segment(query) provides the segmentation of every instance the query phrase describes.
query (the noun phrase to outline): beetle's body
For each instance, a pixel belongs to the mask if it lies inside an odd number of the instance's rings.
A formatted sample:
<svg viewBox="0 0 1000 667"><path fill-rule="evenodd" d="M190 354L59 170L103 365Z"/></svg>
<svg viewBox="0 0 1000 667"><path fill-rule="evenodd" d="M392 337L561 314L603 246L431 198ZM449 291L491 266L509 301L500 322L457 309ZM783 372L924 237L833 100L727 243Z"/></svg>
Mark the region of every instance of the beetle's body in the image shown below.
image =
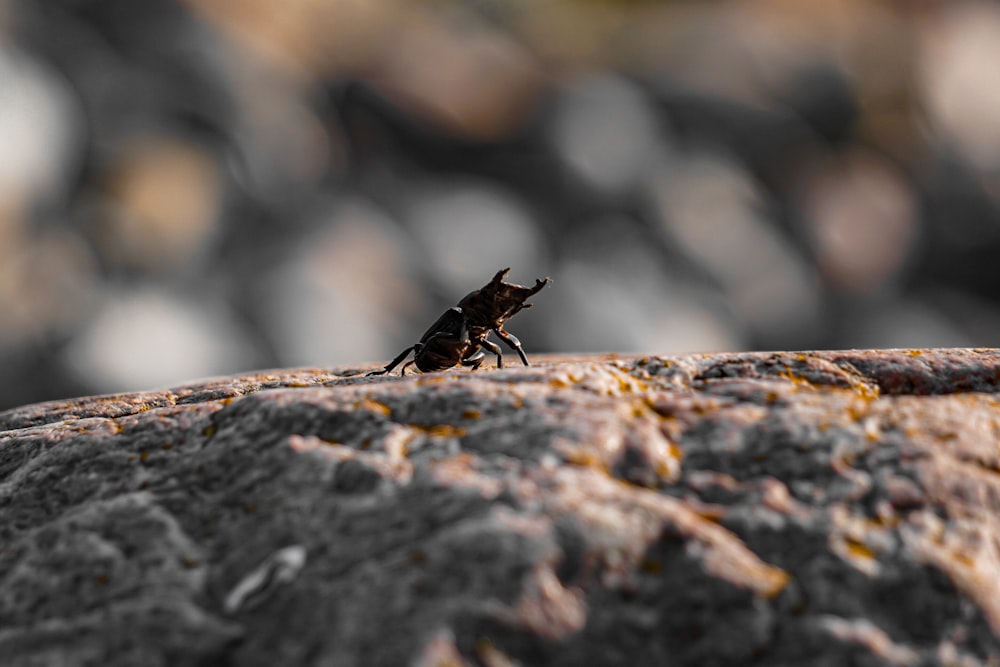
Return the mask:
<svg viewBox="0 0 1000 667"><path fill-rule="evenodd" d="M518 339L503 329L504 322L523 309L532 306L524 302L552 281L548 278L537 280L533 288L502 282L510 268L498 272L486 286L467 295L456 306L449 309L424 333L419 342L406 349L384 368L368 374L373 375L390 373L412 350L414 359L404 365L401 374L413 363L422 373L448 369L460 364L478 369L486 355L481 348L485 348L496 355L498 367L502 367L502 354L499 346L487 339L491 330L506 344L517 352L523 364L529 365Z"/></svg>
<svg viewBox="0 0 1000 667"><path fill-rule="evenodd" d="M462 362L470 349L478 349L473 343L461 309L456 306L446 311L425 333L420 340L418 350L415 345L413 363L421 372L429 372L447 369L455 366Z"/></svg>

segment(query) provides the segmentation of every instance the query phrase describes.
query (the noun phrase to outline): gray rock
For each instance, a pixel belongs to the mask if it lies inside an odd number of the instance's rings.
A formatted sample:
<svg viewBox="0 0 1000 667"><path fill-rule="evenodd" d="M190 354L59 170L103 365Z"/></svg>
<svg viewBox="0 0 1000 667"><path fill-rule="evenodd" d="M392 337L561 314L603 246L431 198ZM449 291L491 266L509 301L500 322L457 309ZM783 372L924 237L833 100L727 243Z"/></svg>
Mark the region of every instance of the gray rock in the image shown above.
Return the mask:
<svg viewBox="0 0 1000 667"><path fill-rule="evenodd" d="M365 378L356 369L276 371L208 381L171 390L36 404L0 413L0 652L15 665L271 665L742 664L993 665L1000 663L1000 412L995 393L1000 382L1000 352L993 350L893 350L651 357L536 357L530 368Z"/></svg>

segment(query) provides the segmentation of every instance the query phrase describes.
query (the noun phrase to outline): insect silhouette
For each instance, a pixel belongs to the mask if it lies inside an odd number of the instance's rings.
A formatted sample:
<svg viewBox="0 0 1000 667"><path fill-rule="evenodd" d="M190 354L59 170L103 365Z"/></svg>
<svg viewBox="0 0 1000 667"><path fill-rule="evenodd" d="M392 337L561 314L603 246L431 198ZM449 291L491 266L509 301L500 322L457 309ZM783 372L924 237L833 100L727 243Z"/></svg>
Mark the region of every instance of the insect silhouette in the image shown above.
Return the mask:
<svg viewBox="0 0 1000 667"><path fill-rule="evenodd" d="M511 269L507 268L496 273L488 284L464 297L456 306L450 308L431 325L418 342L404 350L382 369L370 372L366 375L380 375L389 373L401 363L412 350L414 359L404 364L400 375L405 375L407 366L414 365L422 372L445 370L460 364L477 369L485 358L484 348L496 355L497 367L502 367L502 352L499 346L487 338L491 331L517 353L525 367L529 364L520 342L515 336L504 330L504 323L521 310L533 306L524 302L551 282L551 278L537 279L533 288L509 283L503 281Z"/></svg>

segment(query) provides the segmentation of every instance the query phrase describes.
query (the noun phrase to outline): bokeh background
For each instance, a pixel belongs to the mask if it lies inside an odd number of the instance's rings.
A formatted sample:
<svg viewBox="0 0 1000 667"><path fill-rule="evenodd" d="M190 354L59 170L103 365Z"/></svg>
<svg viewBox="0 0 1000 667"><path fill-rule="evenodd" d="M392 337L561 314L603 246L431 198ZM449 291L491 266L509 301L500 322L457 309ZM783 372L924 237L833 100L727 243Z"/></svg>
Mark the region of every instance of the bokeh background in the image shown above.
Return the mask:
<svg viewBox="0 0 1000 667"><path fill-rule="evenodd" d="M529 351L689 352L693 351L999 344L1000 328L1000 7L997 3L867 0L614 1L610 0L141 0L0 0L0 407L72 395L153 388L209 375L280 366L324 366L386 360L415 340L446 307L508 265L521 284L549 274L556 282L510 325Z"/></svg>

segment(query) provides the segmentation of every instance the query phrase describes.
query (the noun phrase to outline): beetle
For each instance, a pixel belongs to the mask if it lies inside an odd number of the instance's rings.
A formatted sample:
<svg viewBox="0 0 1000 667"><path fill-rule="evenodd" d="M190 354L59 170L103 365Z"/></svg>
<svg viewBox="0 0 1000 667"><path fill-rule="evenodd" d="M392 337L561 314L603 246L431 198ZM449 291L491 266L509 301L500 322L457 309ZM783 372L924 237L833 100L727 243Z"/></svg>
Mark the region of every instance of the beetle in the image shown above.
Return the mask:
<svg viewBox="0 0 1000 667"><path fill-rule="evenodd" d="M414 364L422 373L448 369L460 364L477 370L485 358L484 348L496 355L497 366L502 368L502 349L487 338L491 331L516 353L525 366L529 364L520 342L515 336L504 330L504 323L521 310L533 306L524 302L551 282L551 278L537 279L533 288L504 282L504 278L511 271L509 267L497 272L489 283L465 296L457 305L447 310L430 326L417 343L405 349L382 369L371 371L366 375L380 375L390 373L413 351L413 358L402 367L400 374L405 376L407 367Z"/></svg>

